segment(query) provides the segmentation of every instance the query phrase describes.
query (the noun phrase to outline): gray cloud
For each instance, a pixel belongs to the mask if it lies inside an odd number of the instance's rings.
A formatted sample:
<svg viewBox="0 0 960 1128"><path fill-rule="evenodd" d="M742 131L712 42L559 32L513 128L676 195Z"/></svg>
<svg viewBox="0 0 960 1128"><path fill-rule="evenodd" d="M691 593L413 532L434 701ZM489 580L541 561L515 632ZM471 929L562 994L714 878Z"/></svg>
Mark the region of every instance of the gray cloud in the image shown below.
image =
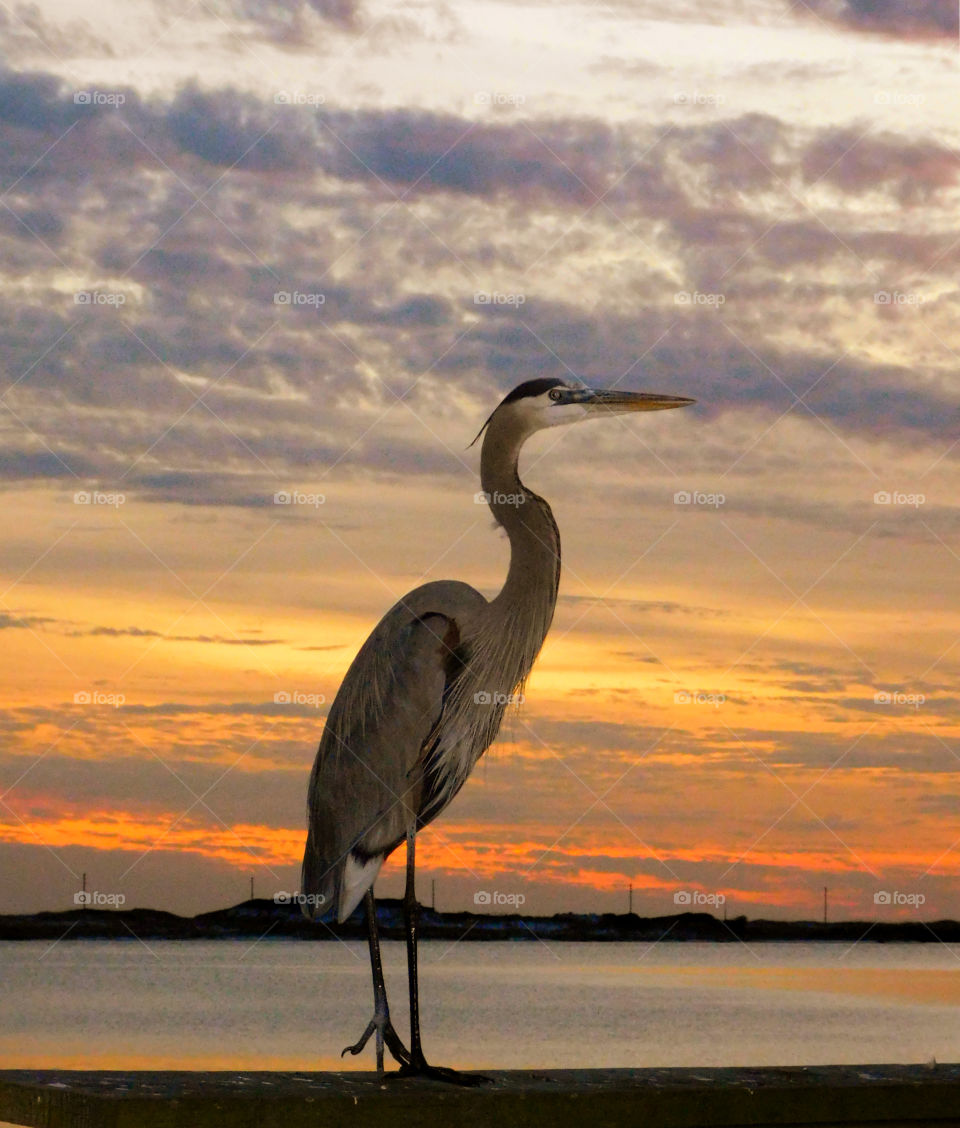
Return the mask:
<svg viewBox="0 0 960 1128"><path fill-rule="evenodd" d="M217 635L169 635L153 630L135 627L117 628L100 626L84 630L73 630L66 632L69 637L151 637L173 642L193 642L254 647L281 645L287 640L232 637Z"/></svg>
<svg viewBox="0 0 960 1128"><path fill-rule="evenodd" d="M882 187L888 188L902 204L909 206L927 202L943 190L955 186L960 174L960 157L955 151L928 139L910 141L899 135L884 133L863 137L862 129L851 127L824 130L807 147L802 156L802 173L808 181L828 182L851 194L873 192ZM958 8L954 5L954 17Z"/></svg>
<svg viewBox="0 0 960 1128"><path fill-rule="evenodd" d="M7 801L19 812L29 811L36 806L50 810L61 806L79 815L120 806L136 816L178 814L193 806L192 815L217 830L217 817L228 825L250 822L272 827L290 826L302 808L306 784L304 764L296 763L285 769L241 762L228 773L223 762L202 763L194 759L184 760L164 749L162 763L146 753L119 758L85 759L51 753L35 766L24 779L8 792ZM23 764L0 757L0 774L5 779L15 779L23 769ZM194 804L196 796L204 796L203 804Z"/></svg>
<svg viewBox="0 0 960 1128"><path fill-rule="evenodd" d="M882 33L907 38L956 38L958 31L958 9L952 0L801 0L790 0L790 10L802 16L812 14L857 31Z"/></svg>
<svg viewBox="0 0 960 1128"><path fill-rule="evenodd" d="M0 359L16 385L6 401L34 434L10 418L0 459L0 480L97 484L154 501L271 510L273 493L293 477L320 475L334 463L378 473L445 474L462 471L455 452L395 425L406 409L365 433L401 397L421 417L443 410L446 430L469 440L488 403L522 376L553 375L607 384L633 369L636 380L698 397L700 418L779 416L808 391L838 354L823 347L826 305L840 296L861 303L880 329L895 313L876 305L860 264L856 284L796 281L789 271L861 258L894 278L939 256L948 274L960 257L935 236L860 223L855 211L833 220L836 235L810 214L771 223L761 199L820 179L843 196L883 189L893 210L945 196L955 185L956 157L932 141L885 134L863 138L848 152L850 136L832 129L799 131L766 114L667 129L582 119L486 124L437 113L278 106L238 92L185 86L168 101L142 99L131 89L122 108L75 104L70 89L46 74L5 74L0 87L0 139L11 142L0 175L7 186L25 173L0 216L0 236L10 277L37 277L38 264L63 276L56 255L75 273L76 291L123 289L124 305L77 305L69 291L7 289L0 297ZM536 223L523 226L523 249L503 243L503 206L528 217L551 214L562 224L613 188L590 215L614 240L652 223L687 277L638 273L638 301L624 305L620 293L540 297L535 273L521 309L475 304L473 293L542 254ZM956 407L935 374L849 357L836 363L808 397L809 408L841 432L905 442L945 442L954 432ZM788 303L811 344L785 349L752 328L756 306ZM677 291L722 289L733 332L719 328L715 310L675 304ZM428 209L429 228L392 203L401 191ZM310 238L290 222L288 206L320 215ZM470 213L471 241L464 247L460 216L441 201L451 197ZM464 280L461 294L435 281L452 263ZM277 292L323 297L312 304L277 306ZM445 402L451 383L464 390L456 404ZM946 296L921 312L933 317Z"/></svg>
<svg viewBox="0 0 960 1128"><path fill-rule="evenodd" d="M108 638L153 638L171 642L183 642L255 647L271 646L284 644L287 639L250 637L247 632L242 637L219 635L187 635L169 634L151 629L134 626L118 627L100 625L88 626L79 626L68 621L45 616L0 612L0 630L17 629L43 630L71 638L101 637ZM338 649L332 646L311 648L312 649Z"/></svg>
<svg viewBox="0 0 960 1128"><path fill-rule="evenodd" d="M21 615L5 612L0 612L0 630L15 629L27 629L42 628L51 623L57 622L54 618L31 615Z"/></svg>
<svg viewBox="0 0 960 1128"><path fill-rule="evenodd" d="M357 0L228 0L228 9L238 17L256 20L269 37L288 44L302 44L308 37L311 14L343 30L355 30L360 22L362 6Z"/></svg>

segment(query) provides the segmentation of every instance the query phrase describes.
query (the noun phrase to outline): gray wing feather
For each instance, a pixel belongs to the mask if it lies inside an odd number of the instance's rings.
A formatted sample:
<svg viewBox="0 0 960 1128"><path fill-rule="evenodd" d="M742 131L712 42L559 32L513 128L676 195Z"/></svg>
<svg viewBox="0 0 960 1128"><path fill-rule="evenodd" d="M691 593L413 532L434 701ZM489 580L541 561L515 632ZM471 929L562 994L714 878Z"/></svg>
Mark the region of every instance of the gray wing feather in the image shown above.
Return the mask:
<svg viewBox="0 0 960 1128"><path fill-rule="evenodd" d="M303 861L301 893L323 896L317 908L303 910L317 917L334 907L339 920L348 916L375 878L381 861L405 838L408 829L414 826L423 798L423 749L441 714L445 690L456 667L455 648L459 641L461 622L487 603L484 597L466 584L449 581L426 584L403 598L381 620L354 659L329 712L311 776L308 795L308 837Z"/></svg>

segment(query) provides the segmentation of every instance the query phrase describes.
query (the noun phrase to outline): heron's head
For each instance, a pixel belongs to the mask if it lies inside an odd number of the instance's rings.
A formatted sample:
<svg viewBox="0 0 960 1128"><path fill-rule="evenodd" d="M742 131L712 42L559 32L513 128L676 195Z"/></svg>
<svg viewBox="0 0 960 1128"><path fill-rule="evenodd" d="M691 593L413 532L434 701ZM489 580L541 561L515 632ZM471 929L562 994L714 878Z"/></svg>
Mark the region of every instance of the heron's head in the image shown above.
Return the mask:
<svg viewBox="0 0 960 1128"><path fill-rule="evenodd" d="M503 426L522 440L545 428L631 412L663 410L695 404L694 399L657 393L591 389L554 378L541 378L524 382L512 390L501 402L487 420L480 433L489 425Z"/></svg>

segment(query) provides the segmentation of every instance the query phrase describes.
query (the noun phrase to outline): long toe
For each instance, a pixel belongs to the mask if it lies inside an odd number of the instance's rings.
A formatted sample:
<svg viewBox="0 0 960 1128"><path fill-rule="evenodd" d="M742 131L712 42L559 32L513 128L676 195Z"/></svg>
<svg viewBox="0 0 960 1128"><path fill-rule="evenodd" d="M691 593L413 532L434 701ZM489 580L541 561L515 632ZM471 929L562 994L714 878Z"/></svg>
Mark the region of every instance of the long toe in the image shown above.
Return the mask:
<svg viewBox="0 0 960 1128"><path fill-rule="evenodd" d="M411 1060L411 1056L393 1027L389 1020L384 1029L384 1040L385 1044L397 1062L404 1066L408 1065Z"/></svg>
<svg viewBox="0 0 960 1128"><path fill-rule="evenodd" d="M341 1058L348 1053L355 1055L360 1054L365 1047L369 1039L376 1029L376 1024L374 1020L371 1020L360 1038L356 1043L346 1046L341 1053Z"/></svg>
<svg viewBox="0 0 960 1128"><path fill-rule="evenodd" d="M382 1029L384 1043L397 1062L403 1067L410 1062L410 1055L388 1018L384 1021L375 1014L356 1043L346 1046L341 1053L341 1058L347 1054L358 1055L362 1052L370 1038L378 1028Z"/></svg>
<svg viewBox="0 0 960 1128"><path fill-rule="evenodd" d="M435 1080L466 1087L472 1087L487 1083L492 1083L492 1078L480 1074L466 1073L446 1067L431 1066L425 1060L418 1064L410 1063L402 1065L399 1071L391 1076L399 1078L410 1078L417 1077Z"/></svg>

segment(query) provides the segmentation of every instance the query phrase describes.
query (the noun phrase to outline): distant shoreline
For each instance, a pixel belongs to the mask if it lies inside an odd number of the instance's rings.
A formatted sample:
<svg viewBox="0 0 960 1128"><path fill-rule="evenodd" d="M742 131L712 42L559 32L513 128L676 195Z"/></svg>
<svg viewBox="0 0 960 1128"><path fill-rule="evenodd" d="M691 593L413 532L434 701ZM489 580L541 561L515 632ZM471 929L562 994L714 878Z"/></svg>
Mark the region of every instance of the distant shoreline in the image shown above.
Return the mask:
<svg viewBox="0 0 960 1128"><path fill-rule="evenodd" d="M750 920L743 916L724 921L706 913L683 913L658 917L640 917L635 914L557 914L549 917L512 914L443 913L422 907L420 934L422 939L483 941L676 942L794 941L960 943L960 923L954 920L889 922L853 921L831 922ZM292 939L309 941L365 939L365 926L359 909L346 923L312 923L303 917L298 905L258 899L188 918L153 909L100 910L84 907L58 912L0 916L0 941L56 940L175 940ZM381 938L402 940L404 934L400 900L384 899L377 904Z"/></svg>

